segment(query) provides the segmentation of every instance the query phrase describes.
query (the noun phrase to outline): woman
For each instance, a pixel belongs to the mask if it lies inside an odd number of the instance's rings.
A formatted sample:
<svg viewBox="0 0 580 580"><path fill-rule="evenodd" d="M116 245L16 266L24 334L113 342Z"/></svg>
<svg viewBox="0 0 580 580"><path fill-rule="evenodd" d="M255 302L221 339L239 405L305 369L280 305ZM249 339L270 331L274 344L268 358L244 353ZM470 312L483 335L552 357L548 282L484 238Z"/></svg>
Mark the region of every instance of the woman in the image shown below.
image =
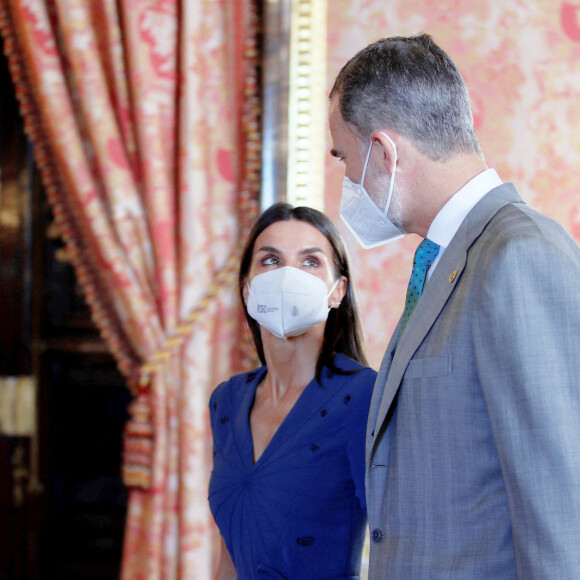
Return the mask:
<svg viewBox="0 0 580 580"><path fill-rule="evenodd" d="M262 366L255 371L235 376L218 386L211 397L210 408L214 447L214 464L209 491L209 504L222 536L221 556L217 579L255 580L260 578L325 580L359 577L366 516L364 492L364 458L367 415L376 373L366 366L346 252L336 228L324 214L313 209L278 202L261 215L251 231L242 257L239 279L240 293Z"/></svg>

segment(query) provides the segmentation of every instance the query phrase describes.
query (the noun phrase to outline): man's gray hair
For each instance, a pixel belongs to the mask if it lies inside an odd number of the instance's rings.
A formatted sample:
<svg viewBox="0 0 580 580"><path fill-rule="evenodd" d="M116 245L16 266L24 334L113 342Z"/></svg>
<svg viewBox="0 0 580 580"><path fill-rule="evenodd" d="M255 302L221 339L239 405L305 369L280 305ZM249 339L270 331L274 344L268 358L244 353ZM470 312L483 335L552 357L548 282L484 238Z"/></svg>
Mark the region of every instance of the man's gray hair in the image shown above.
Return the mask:
<svg viewBox="0 0 580 580"><path fill-rule="evenodd" d="M372 132L379 129L390 128L411 141L418 150L433 160L444 160L457 153L482 154L474 128L470 100L466 85L458 69L451 59L433 40L427 33L408 37L397 36L381 39L358 52L341 70L330 93L330 99L337 97L339 110L344 121L353 126L363 138L369 137Z"/></svg>

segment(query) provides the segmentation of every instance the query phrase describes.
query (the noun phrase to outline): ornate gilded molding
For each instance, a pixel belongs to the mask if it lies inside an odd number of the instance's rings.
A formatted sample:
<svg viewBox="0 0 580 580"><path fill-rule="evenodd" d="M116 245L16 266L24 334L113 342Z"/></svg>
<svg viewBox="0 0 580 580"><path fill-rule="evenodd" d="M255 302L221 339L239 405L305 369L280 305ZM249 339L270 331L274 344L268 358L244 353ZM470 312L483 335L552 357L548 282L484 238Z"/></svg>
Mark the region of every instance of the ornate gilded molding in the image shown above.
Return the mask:
<svg viewBox="0 0 580 580"><path fill-rule="evenodd" d="M324 206L324 161L326 153L325 134L327 111L326 86L326 62L327 24L326 0L293 0L290 41L290 65L288 155L288 201L294 205L308 205L322 210Z"/></svg>
<svg viewBox="0 0 580 580"><path fill-rule="evenodd" d="M326 82L327 0L266 0L265 28L264 95L262 209L281 199L285 199L294 205L307 205L322 210L324 206L324 161L326 153L326 131L327 105Z"/></svg>

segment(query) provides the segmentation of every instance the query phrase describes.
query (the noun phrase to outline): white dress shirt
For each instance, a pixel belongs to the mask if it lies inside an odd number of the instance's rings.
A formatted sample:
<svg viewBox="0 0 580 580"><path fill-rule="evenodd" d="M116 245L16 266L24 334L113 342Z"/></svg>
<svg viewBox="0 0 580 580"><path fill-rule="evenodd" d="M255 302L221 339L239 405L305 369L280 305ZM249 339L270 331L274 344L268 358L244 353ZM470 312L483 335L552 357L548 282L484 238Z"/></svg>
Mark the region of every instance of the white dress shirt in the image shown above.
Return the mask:
<svg viewBox="0 0 580 580"><path fill-rule="evenodd" d="M447 247L458 230L466 216L477 203L490 191L503 183L494 169L487 169L474 177L456 193L452 196L435 217L428 231L427 238L441 246L439 252L428 271L427 278L429 279Z"/></svg>

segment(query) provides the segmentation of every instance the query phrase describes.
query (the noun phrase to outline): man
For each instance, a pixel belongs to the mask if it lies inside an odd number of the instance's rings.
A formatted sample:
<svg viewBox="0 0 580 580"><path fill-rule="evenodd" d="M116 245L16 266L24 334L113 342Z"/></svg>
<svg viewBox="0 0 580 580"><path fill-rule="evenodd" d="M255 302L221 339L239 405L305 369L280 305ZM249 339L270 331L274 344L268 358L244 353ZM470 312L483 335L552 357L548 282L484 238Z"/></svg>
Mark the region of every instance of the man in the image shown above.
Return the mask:
<svg viewBox="0 0 580 580"><path fill-rule="evenodd" d="M580 573L580 249L562 227L526 206L513 184L503 184L494 170L487 167L476 138L467 89L455 65L428 35L382 39L359 52L342 69L330 94L330 121L334 154L346 164L341 214L363 247L372 247L411 231L429 240L417 254L418 265L410 283L410 302L388 345L375 387L367 433L367 501L371 536L370 579L525 579L579 579ZM419 275L429 268L425 289Z"/></svg>

